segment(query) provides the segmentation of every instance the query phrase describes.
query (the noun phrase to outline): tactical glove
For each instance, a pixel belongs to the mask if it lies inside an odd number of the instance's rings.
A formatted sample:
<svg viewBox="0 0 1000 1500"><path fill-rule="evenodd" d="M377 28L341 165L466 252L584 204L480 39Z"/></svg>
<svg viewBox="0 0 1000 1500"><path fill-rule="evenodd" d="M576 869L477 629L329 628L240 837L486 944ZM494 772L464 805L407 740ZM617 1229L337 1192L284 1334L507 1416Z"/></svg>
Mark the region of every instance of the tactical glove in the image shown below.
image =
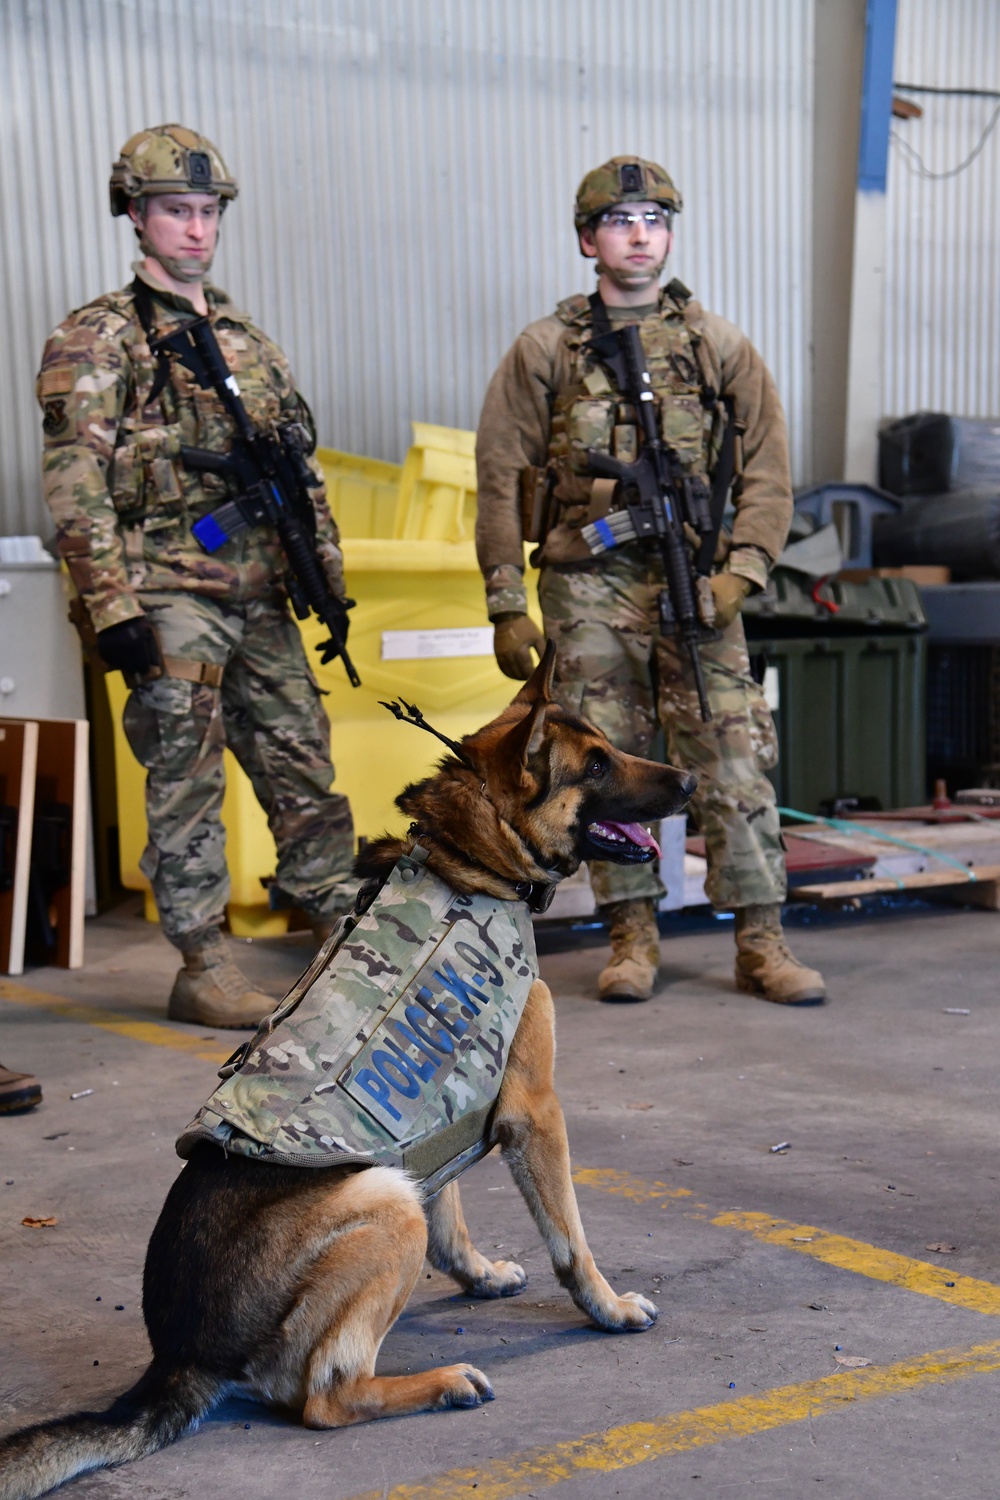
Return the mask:
<svg viewBox="0 0 1000 1500"><path fill-rule="evenodd" d="M728 572L722 572L711 576L710 583L715 604L716 616L715 624L721 630L725 630L738 615L751 589L751 584L747 579Z"/></svg>
<svg viewBox="0 0 1000 1500"><path fill-rule="evenodd" d="M494 652L500 669L506 676L519 680L527 680L535 669L531 654L533 648L541 657L545 644L545 638L531 618L525 614L512 613L495 616Z"/></svg>
<svg viewBox="0 0 1000 1500"><path fill-rule="evenodd" d="M156 630L147 616L143 615L119 622L97 633L97 651L108 670L119 670L132 677L143 678L152 668L163 668L163 659Z"/></svg>

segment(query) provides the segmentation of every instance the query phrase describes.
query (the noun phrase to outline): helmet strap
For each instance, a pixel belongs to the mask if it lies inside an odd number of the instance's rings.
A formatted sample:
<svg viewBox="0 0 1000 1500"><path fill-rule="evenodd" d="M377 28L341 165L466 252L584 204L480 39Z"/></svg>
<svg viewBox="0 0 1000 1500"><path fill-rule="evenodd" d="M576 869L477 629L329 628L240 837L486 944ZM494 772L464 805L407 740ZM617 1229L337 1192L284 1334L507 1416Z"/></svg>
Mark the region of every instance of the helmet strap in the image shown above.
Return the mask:
<svg viewBox="0 0 1000 1500"><path fill-rule="evenodd" d="M604 276L615 286L626 292L634 292L639 288L633 276L623 272L608 268L598 256L594 262L597 278ZM648 284L651 289L657 287L669 256L665 255L660 264L649 271L647 279L638 285Z"/></svg>

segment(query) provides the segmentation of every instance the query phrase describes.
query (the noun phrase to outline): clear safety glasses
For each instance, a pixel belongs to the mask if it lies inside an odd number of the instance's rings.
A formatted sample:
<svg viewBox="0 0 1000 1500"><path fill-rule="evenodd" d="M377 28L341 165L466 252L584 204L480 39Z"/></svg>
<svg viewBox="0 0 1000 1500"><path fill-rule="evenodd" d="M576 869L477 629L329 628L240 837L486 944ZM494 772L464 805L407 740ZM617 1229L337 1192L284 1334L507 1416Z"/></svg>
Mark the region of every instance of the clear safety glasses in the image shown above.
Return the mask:
<svg viewBox="0 0 1000 1500"><path fill-rule="evenodd" d="M653 209L638 213L617 209L604 212L598 216L597 223L617 233L630 233L634 226L641 223L649 231L671 228L671 216L662 209Z"/></svg>

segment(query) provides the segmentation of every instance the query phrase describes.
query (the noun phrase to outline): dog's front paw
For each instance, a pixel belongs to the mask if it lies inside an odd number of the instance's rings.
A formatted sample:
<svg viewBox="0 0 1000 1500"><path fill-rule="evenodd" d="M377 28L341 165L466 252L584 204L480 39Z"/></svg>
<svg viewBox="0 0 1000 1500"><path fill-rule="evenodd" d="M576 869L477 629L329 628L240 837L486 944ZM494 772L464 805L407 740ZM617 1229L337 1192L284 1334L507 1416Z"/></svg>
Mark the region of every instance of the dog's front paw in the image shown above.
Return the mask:
<svg viewBox="0 0 1000 1500"><path fill-rule="evenodd" d="M527 1274L519 1264L508 1261L490 1262L484 1259L478 1277L466 1287L469 1294L478 1298L489 1299L514 1296L523 1291L527 1285Z"/></svg>
<svg viewBox="0 0 1000 1500"><path fill-rule="evenodd" d="M629 1292L615 1297L609 1303L596 1308L591 1315L598 1326L608 1331L622 1332L631 1331L645 1331L654 1324L658 1316L658 1309L650 1300L636 1292Z"/></svg>
<svg viewBox="0 0 1000 1500"><path fill-rule="evenodd" d="M436 1405L440 1408L466 1408L494 1400L495 1396L489 1381L485 1374L470 1364L458 1364L441 1369L438 1373L441 1383L440 1392Z"/></svg>

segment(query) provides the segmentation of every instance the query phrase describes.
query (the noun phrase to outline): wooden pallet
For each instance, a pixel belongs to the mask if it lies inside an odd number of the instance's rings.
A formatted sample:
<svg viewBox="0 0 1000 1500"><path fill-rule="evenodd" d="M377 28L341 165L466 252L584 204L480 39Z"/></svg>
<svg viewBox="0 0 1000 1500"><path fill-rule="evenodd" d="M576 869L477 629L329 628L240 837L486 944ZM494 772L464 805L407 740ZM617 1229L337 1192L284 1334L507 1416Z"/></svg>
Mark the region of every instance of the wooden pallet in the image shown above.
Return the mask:
<svg viewBox="0 0 1000 1500"><path fill-rule="evenodd" d="M68 841L67 878L49 895L47 915L55 934L55 947L51 961L60 967L77 968L83 965L86 862L88 818L88 724L86 720L39 719L33 720L0 719L0 803L17 806L17 844L14 881L10 893L0 893L0 971L12 974L22 973L32 859L40 853L33 831L41 810L49 805L68 810Z"/></svg>
<svg viewBox="0 0 1000 1500"><path fill-rule="evenodd" d="M863 897L905 891L958 900L1000 911L1000 820L992 817L963 817L959 811L936 810L929 806L857 817L854 830L843 823L833 829L820 822L795 829L799 837L824 847L835 845L844 856L850 851L873 861L863 878L816 880L795 885L788 898L827 904L858 903Z"/></svg>
<svg viewBox="0 0 1000 1500"><path fill-rule="evenodd" d="M926 871L892 877L871 877L850 881L837 881L811 885L800 885L789 888L788 899L820 904L838 905L857 902L864 897L879 894L894 894L900 892L952 892L989 909L1000 910L1000 864L973 868L966 874L957 869Z"/></svg>
<svg viewBox="0 0 1000 1500"><path fill-rule="evenodd" d="M18 976L23 970L38 742L38 724L33 722L0 722L0 810L5 814L4 849L0 867L4 875L0 882L0 972Z"/></svg>

